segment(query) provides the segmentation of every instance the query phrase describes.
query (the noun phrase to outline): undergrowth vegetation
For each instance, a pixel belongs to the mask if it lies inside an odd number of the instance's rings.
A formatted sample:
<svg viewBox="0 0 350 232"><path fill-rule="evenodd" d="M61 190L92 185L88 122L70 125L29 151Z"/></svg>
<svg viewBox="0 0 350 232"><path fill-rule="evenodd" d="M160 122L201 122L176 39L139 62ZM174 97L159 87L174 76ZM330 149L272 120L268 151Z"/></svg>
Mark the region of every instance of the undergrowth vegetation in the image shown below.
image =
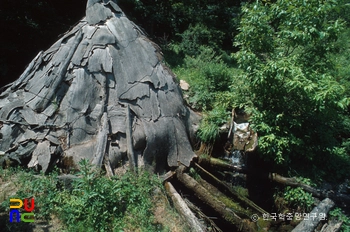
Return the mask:
<svg viewBox="0 0 350 232"><path fill-rule="evenodd" d="M309 193L304 190L300 187L292 188L294 187L287 186L284 190L284 198L288 203L291 207L295 208L299 207L304 212L310 212L314 206L314 199L311 193ZM310 179L304 178L298 178L298 182L299 181L310 186L315 186L311 181Z"/></svg>
<svg viewBox="0 0 350 232"><path fill-rule="evenodd" d="M121 231L125 230L132 231L167 231L160 225L155 223L153 215L154 205L153 199L155 189L162 189L161 182L153 175L143 172L136 174L128 172L120 178L115 176L110 179L97 172L90 165L87 161L83 160L80 164L81 171L75 174L80 178L75 178L67 187L57 179L58 172L53 172L47 176L41 175L35 175L34 173L19 171L19 181L20 189L13 197L22 199L34 197L35 201L35 220L49 220L53 214L63 223L66 231ZM9 223L7 213L3 223L7 225L7 231L13 231L19 227L21 223ZM5 200L1 206L4 210L9 209L9 200Z"/></svg>
<svg viewBox="0 0 350 232"><path fill-rule="evenodd" d="M350 217L346 216L343 211L343 210L337 207L329 212L331 219L336 219L334 220L340 221L342 222L342 226L340 230L342 232L346 232L350 231Z"/></svg>

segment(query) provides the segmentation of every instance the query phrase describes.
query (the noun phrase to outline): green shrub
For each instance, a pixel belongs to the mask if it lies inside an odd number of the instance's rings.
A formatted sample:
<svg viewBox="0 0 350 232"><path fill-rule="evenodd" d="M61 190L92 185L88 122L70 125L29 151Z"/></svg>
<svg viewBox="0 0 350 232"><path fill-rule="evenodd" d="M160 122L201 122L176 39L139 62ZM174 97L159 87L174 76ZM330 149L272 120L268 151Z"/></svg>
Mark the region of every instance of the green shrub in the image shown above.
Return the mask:
<svg viewBox="0 0 350 232"><path fill-rule="evenodd" d="M229 114L226 110L226 109L222 107L217 107L219 108L215 108L211 111L204 115L198 131L197 134L201 141L206 142L204 143L212 144L219 136L219 129L223 124L227 122Z"/></svg>
<svg viewBox="0 0 350 232"><path fill-rule="evenodd" d="M308 193L304 191L301 187L294 188L287 186L289 187L286 187L284 195L285 200L291 205L289 206L295 207L299 206L306 212L310 211L312 208L314 204L314 200L311 193Z"/></svg>
<svg viewBox="0 0 350 232"><path fill-rule="evenodd" d="M343 211L339 208L335 208L329 212L329 214L331 217L331 219L334 219L338 221L342 221L343 223L340 229L341 232L346 232L350 231L350 220L349 216L345 215Z"/></svg>
<svg viewBox="0 0 350 232"><path fill-rule="evenodd" d="M222 39L224 35L223 31L216 30L212 28L210 29L204 24L199 23L195 25L190 25L187 30L186 30L181 34L179 34L182 39L178 46L179 51L183 52L185 55L192 56L198 56L201 52L201 47L209 47L217 51L220 51L219 45L222 44Z"/></svg>
<svg viewBox="0 0 350 232"><path fill-rule="evenodd" d="M211 48L205 47L201 47L201 51L199 55L195 57L186 56L183 67L175 70L179 78L188 81L191 87L189 94L189 101L192 106L193 107L200 110L208 110L212 109L215 103L216 95L220 92L224 91L228 91L232 83L232 76L229 67L222 61L220 56L217 56L215 52Z"/></svg>

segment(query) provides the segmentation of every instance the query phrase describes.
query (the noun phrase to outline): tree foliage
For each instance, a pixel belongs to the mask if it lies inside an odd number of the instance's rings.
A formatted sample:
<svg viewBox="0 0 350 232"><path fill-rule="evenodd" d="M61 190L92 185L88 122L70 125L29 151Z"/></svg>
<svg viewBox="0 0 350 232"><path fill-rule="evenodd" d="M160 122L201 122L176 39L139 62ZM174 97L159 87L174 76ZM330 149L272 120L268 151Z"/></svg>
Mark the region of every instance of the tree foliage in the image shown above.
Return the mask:
<svg viewBox="0 0 350 232"><path fill-rule="evenodd" d="M244 72L244 76L249 84L249 90L251 94L252 104L248 107L253 113L254 126L260 135L259 145L261 153L268 159L272 159L279 164L289 164L293 161L309 161L326 153L331 153L333 147L339 145L338 135L343 128L341 117L350 102L345 89L334 74L334 66L329 56L335 52L335 43L344 27L343 21L334 16L337 5L337 1L297 0L279 0L272 3L257 1L242 8L242 16L238 34L235 44L241 50L234 55Z"/></svg>

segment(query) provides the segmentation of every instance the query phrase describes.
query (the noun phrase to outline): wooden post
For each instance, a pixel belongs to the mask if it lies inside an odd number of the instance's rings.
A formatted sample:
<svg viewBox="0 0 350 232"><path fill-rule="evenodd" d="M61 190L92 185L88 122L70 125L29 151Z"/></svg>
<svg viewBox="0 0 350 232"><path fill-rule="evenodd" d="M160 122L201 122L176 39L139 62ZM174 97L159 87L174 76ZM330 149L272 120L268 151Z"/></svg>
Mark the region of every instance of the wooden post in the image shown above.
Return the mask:
<svg viewBox="0 0 350 232"><path fill-rule="evenodd" d="M132 120L131 116L130 107L131 106L127 105L126 120L126 130L127 148L127 154L129 161L130 170L133 172L135 172L136 167L134 153L133 149L132 132Z"/></svg>

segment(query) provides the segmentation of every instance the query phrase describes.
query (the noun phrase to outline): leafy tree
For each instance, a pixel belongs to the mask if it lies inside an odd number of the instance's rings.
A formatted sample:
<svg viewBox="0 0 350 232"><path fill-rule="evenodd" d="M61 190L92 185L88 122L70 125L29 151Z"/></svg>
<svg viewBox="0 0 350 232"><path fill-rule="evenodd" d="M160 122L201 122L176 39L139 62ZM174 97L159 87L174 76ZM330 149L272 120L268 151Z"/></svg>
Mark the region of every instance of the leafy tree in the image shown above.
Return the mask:
<svg viewBox="0 0 350 232"><path fill-rule="evenodd" d="M335 52L334 45L344 26L344 22L334 17L335 9L338 5L336 1L300 0L278 0L273 2L256 1L243 7L241 22L235 44L241 49L235 56L240 66L244 71L243 77L249 86L251 102L247 109L253 113L253 125L258 132L260 137L259 144L260 150L266 159L272 159L278 164L306 164L310 161L323 159L325 154L331 154L340 143L338 136L342 127L341 117L349 102L344 86L340 84L334 73L334 66L329 56Z"/></svg>

